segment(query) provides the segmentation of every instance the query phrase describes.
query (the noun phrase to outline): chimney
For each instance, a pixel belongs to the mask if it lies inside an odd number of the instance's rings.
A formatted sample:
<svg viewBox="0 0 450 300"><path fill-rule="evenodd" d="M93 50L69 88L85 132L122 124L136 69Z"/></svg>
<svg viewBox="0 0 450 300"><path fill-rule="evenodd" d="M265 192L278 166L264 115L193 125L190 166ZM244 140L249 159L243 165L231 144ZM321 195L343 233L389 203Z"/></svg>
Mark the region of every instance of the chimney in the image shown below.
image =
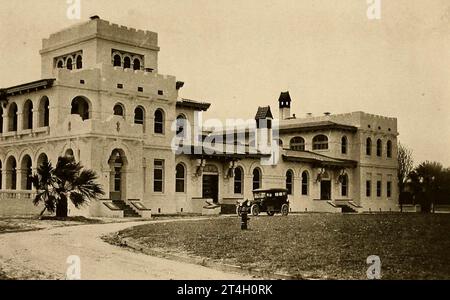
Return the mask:
<svg viewBox="0 0 450 300"><path fill-rule="evenodd" d="M278 101L279 101L279 119L281 120L285 120L289 118L290 118L291 114L290 110L291 108L291 98L288 90L287 92L283 92L281 93Z"/></svg>
<svg viewBox="0 0 450 300"><path fill-rule="evenodd" d="M94 15L90 17L90 20L97 20L101 18L97 15Z"/></svg>

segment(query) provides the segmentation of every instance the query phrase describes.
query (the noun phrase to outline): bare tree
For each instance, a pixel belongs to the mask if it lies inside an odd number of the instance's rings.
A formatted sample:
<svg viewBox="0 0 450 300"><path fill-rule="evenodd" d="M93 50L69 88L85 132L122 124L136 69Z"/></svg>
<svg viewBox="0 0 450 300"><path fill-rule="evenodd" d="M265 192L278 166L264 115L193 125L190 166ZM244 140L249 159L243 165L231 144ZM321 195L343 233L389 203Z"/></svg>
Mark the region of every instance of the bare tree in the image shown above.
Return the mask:
<svg viewBox="0 0 450 300"><path fill-rule="evenodd" d="M398 179L399 197L400 210L402 211L403 207L402 194L404 192L407 181L409 175L413 170L413 166L412 151L408 148L400 143L398 145L398 158L397 156L398 162Z"/></svg>

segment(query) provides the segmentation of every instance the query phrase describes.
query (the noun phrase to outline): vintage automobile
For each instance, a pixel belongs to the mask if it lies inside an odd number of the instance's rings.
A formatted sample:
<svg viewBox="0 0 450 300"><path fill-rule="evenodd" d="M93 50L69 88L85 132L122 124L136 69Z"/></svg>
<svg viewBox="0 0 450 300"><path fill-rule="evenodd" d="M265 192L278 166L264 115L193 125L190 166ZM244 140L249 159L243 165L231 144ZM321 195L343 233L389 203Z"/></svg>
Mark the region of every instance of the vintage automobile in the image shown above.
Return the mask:
<svg viewBox="0 0 450 300"><path fill-rule="evenodd" d="M241 201L237 203L236 213L241 216L243 210L245 210L254 216L258 216L262 212L266 212L269 216L273 216L276 213L280 213L284 216L287 216L289 214L289 210L288 189L259 189L253 191L254 200L247 200Z"/></svg>

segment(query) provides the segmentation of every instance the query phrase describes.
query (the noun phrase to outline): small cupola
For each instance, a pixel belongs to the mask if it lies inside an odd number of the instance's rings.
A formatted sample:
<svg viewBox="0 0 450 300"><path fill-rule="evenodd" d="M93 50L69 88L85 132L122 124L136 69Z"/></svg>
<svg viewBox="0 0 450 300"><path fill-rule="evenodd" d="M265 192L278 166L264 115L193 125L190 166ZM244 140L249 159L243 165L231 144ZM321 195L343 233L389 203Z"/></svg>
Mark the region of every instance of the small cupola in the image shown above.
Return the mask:
<svg viewBox="0 0 450 300"><path fill-rule="evenodd" d="M291 108L291 98L288 90L287 92L283 92L281 93L278 101L279 101L279 108Z"/></svg>
<svg viewBox="0 0 450 300"><path fill-rule="evenodd" d="M260 128L263 123L263 120L265 120L265 124L267 124L267 128L271 128L271 122L273 119L273 117L270 106L266 106L268 107L259 107L256 115L255 118L257 126L257 128Z"/></svg>
<svg viewBox="0 0 450 300"><path fill-rule="evenodd" d="M279 116L280 120L285 120L290 118L291 117L290 113L291 105L291 98L288 90L287 92L283 92L281 93L278 101L279 103Z"/></svg>

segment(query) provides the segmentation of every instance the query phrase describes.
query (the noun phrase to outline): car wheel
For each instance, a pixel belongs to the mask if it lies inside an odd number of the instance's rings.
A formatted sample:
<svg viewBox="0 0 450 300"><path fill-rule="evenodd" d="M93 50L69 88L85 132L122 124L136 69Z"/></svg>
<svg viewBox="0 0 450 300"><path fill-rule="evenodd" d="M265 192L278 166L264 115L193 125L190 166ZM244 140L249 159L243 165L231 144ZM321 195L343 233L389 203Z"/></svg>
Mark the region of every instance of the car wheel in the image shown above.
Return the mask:
<svg viewBox="0 0 450 300"><path fill-rule="evenodd" d="M287 216L289 213L289 205L285 204L283 204L281 208L281 212L282 216Z"/></svg>
<svg viewBox="0 0 450 300"><path fill-rule="evenodd" d="M276 215L275 214L275 212L273 211L267 211L267 215L272 216Z"/></svg>
<svg viewBox="0 0 450 300"><path fill-rule="evenodd" d="M242 207L241 206L237 206L236 209L236 214L240 217L242 213Z"/></svg>
<svg viewBox="0 0 450 300"><path fill-rule="evenodd" d="M258 216L260 212L259 206L257 204L253 204L255 205L252 205L251 210L251 214L254 216Z"/></svg>

